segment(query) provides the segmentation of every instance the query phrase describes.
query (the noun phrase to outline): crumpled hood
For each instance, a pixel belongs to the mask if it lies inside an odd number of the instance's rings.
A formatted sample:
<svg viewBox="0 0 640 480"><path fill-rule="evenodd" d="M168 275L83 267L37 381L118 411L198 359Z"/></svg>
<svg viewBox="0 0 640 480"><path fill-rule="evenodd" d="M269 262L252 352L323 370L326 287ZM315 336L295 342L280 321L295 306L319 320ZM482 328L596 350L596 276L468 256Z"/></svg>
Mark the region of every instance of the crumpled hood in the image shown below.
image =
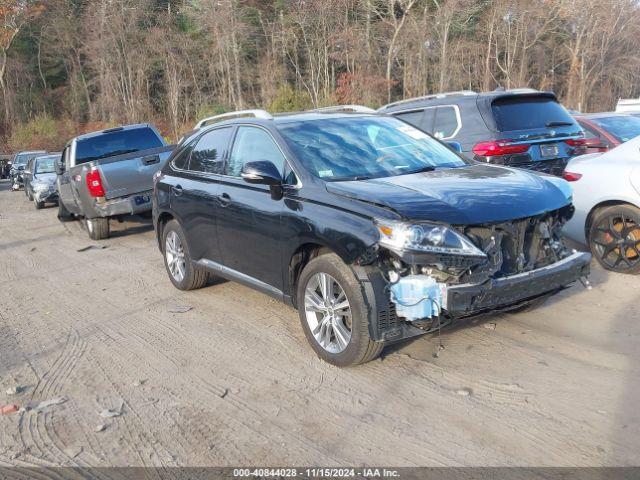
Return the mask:
<svg viewBox="0 0 640 480"><path fill-rule="evenodd" d="M570 203L567 192L572 191L559 185L564 180L554 178L552 182L543 176L516 169L478 164L465 167L445 169L422 173L368 180L327 183L327 190L332 193L392 209L407 220L442 222L455 225L471 225L500 222L533 216L561 208Z"/></svg>
<svg viewBox="0 0 640 480"><path fill-rule="evenodd" d="M41 183L49 185L52 185L56 183L56 177L57 179L56 173L43 173L41 174L36 174L32 182L33 183Z"/></svg>

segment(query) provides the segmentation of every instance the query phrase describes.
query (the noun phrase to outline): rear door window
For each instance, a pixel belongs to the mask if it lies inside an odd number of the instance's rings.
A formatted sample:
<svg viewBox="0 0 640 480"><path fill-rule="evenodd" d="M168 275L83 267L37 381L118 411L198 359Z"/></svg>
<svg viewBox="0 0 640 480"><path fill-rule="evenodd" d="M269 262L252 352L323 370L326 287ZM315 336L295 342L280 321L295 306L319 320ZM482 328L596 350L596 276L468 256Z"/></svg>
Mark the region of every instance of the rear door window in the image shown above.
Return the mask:
<svg viewBox="0 0 640 480"><path fill-rule="evenodd" d="M189 170L199 172L217 174L222 174L224 171L224 160L231 135L232 129L230 126L225 128L219 128L208 132L199 139L191 155L189 165Z"/></svg>
<svg viewBox="0 0 640 480"><path fill-rule="evenodd" d="M163 146L163 142L158 136L153 129L146 127L121 130L116 130L102 133L96 136L78 140L76 147L76 165L91 161L109 157Z"/></svg>
<svg viewBox="0 0 640 480"><path fill-rule="evenodd" d="M526 130L530 129L553 128L572 126L576 125L575 121L565 109L557 102L550 98L544 97L510 97L497 99L492 102L492 111L499 131Z"/></svg>
<svg viewBox="0 0 640 480"><path fill-rule="evenodd" d="M459 126L459 118L455 107L451 106L443 106L436 109L433 131L434 136L439 139L447 139L452 137L457 133Z"/></svg>

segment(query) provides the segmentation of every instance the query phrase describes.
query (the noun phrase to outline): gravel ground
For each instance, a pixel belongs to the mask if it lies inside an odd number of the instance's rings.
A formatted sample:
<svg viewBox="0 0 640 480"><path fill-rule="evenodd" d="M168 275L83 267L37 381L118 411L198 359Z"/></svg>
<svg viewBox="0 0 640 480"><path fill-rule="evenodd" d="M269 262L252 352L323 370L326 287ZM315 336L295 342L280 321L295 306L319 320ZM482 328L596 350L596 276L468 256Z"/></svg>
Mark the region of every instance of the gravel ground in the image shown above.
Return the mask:
<svg viewBox="0 0 640 480"><path fill-rule="evenodd" d="M640 278L607 273L594 266L592 292L575 285L532 312L487 317L442 333L444 348L436 359L437 337L431 336L385 350L383 358L356 368L341 370L321 362L308 347L295 311L265 296L233 283L221 282L196 292L180 293L169 283L149 220L135 219L113 226L113 239L92 243L79 222L59 224L54 206L37 212L22 192L10 192L6 181L0 184L0 403L34 407L51 400L52 405L0 417L0 465L149 466L326 465L461 466L597 466L640 465L640 347Z"/></svg>

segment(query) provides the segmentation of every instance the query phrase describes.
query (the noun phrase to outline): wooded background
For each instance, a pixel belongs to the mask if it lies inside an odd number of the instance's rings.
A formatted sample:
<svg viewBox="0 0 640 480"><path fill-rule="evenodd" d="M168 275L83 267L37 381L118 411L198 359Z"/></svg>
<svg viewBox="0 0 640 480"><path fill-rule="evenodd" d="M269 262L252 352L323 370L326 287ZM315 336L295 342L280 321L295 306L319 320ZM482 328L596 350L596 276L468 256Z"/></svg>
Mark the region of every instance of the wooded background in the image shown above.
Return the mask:
<svg viewBox="0 0 640 480"><path fill-rule="evenodd" d="M260 106L276 112L340 103L358 103L376 107L399 98L460 89L486 90L527 86L556 92L567 107L583 111L611 110L620 97L640 97L640 3L636 0L46 0L0 0L0 13L3 23L0 35L0 86L3 104L0 113L0 149L6 151L32 147L58 149L74 134L118 123L155 122L170 140L175 140L199 118L216 112Z"/></svg>

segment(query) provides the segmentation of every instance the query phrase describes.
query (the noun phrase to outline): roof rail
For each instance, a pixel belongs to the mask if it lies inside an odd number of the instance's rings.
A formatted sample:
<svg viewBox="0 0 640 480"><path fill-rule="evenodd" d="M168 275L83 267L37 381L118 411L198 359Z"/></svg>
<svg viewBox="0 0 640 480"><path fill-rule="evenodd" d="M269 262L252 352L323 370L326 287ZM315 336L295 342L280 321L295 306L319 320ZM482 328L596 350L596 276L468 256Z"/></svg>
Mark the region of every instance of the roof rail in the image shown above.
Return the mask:
<svg viewBox="0 0 640 480"><path fill-rule="evenodd" d="M399 101L393 102L382 107L380 110L383 110L390 107L422 100L435 99L445 98L451 96L465 96L476 95L477 92L470 90L459 90L461 91L443 92L444 93L431 94L423 96L405 99Z"/></svg>
<svg viewBox="0 0 640 480"><path fill-rule="evenodd" d="M337 105L335 106L323 107L310 110L311 112L328 113L350 112L359 113L377 113L374 109L364 106L360 105Z"/></svg>
<svg viewBox="0 0 640 480"><path fill-rule="evenodd" d="M259 109L253 109L251 110L245 110L230 112L225 113L208 117L201 120L197 123L194 129L198 129L213 123L226 119L243 117L247 116L251 116L255 118L270 120L274 119L269 112Z"/></svg>
<svg viewBox="0 0 640 480"><path fill-rule="evenodd" d="M514 88L505 90L505 92L510 93L537 93L540 91L535 89L527 87L517 87L519 88Z"/></svg>

